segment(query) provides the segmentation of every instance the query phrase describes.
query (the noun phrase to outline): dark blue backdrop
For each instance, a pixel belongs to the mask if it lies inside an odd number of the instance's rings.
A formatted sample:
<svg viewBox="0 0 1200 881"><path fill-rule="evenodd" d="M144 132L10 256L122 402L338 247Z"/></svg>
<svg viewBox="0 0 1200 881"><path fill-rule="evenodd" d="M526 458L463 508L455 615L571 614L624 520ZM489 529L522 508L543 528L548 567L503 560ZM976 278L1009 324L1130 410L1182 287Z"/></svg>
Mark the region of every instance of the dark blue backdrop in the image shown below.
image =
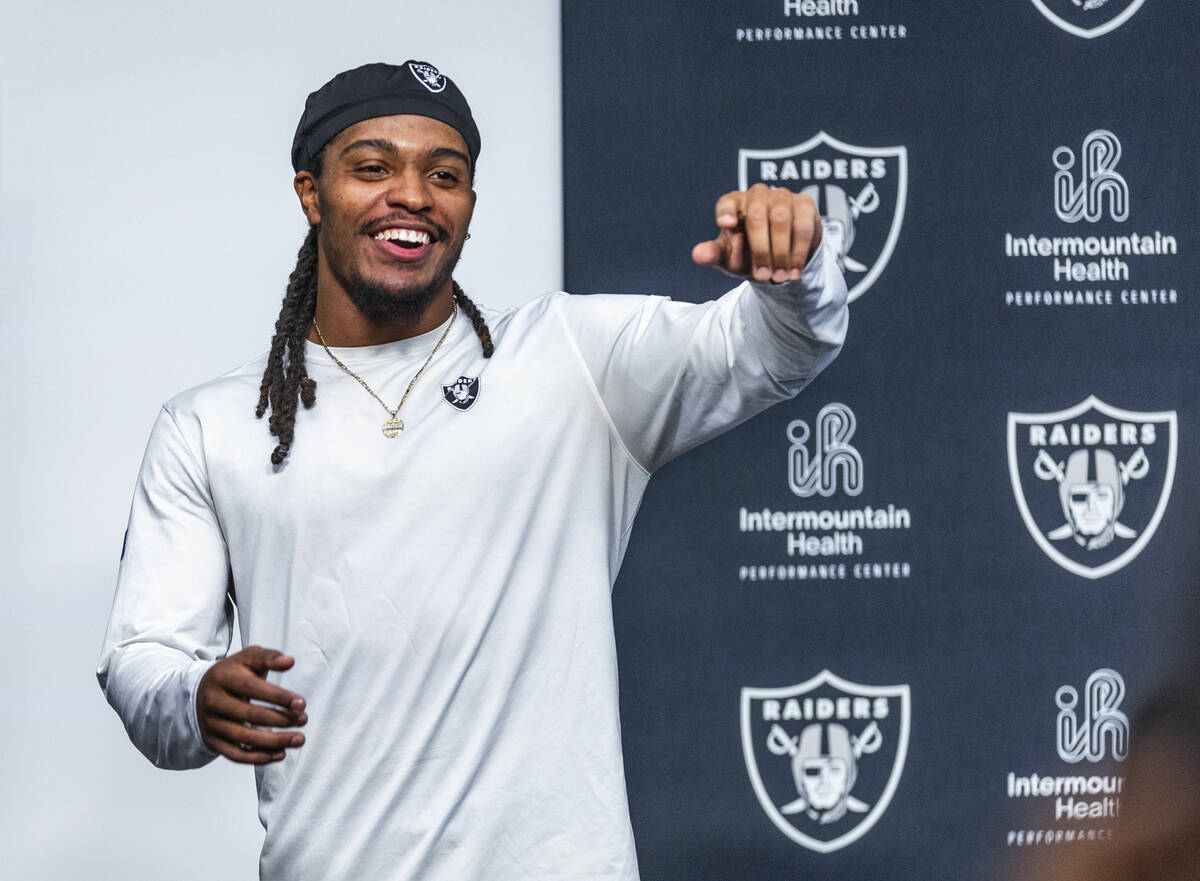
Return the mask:
<svg viewBox="0 0 1200 881"><path fill-rule="evenodd" d="M1190 639L1191 615L1178 613L1193 584L1196 558L1196 207L1197 11L1185 0L1108 1L1087 11L1070 0L949 3L753 0L701 3L563 3L566 280L569 291L653 292L698 302L721 294L727 279L689 263L690 246L713 235L712 208L718 194L761 178L814 192L833 228L854 226L845 272L856 291L849 340L839 360L801 395L663 469L651 484L615 593L627 775L643 877L657 879L988 878L1004 863L1107 834L1113 825L1125 730ZM861 487L846 482L846 466L792 488L788 462L861 462ZM827 809L791 772L827 773L843 812ZM852 698L890 687L882 714L856 713ZM755 689L791 689L797 701L769 708ZM842 404L823 418L841 443L817 447L822 408ZM866 507L893 512L886 530L862 519Z"/></svg>

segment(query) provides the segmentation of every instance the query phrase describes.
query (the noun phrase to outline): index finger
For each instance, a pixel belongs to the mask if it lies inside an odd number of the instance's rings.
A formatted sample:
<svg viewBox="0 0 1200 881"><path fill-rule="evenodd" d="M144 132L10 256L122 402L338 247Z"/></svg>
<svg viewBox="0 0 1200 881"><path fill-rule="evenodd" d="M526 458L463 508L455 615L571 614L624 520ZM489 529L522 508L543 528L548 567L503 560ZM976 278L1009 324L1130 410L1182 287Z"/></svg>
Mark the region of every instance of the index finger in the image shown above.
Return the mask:
<svg viewBox="0 0 1200 881"><path fill-rule="evenodd" d="M735 228L741 221L745 205L746 193L742 191L732 191L719 198L715 207L715 214L717 226L723 229Z"/></svg>

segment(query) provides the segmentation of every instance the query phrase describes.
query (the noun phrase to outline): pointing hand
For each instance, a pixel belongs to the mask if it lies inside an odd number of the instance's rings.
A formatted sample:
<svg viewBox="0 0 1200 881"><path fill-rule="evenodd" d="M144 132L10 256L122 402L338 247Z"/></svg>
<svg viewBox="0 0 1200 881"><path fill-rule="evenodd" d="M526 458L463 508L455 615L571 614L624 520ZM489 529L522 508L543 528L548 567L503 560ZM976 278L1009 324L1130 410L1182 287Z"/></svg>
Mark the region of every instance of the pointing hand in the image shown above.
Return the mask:
<svg viewBox="0 0 1200 881"><path fill-rule="evenodd" d="M814 202L810 197L781 188L773 189L759 182L746 191L733 191L722 196L716 203L716 220L719 231L716 238L696 245L691 255L697 264L714 266L732 275L777 283L800 278L801 272L819 245L822 237L821 221Z"/></svg>

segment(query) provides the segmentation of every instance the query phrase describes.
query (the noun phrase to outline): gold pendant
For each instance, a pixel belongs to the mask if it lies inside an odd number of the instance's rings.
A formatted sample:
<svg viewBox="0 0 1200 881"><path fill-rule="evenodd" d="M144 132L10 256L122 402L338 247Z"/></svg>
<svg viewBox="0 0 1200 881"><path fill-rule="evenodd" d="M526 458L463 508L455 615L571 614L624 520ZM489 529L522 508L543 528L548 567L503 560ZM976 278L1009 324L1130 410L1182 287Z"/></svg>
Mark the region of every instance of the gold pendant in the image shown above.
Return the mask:
<svg viewBox="0 0 1200 881"><path fill-rule="evenodd" d="M382 430L384 435L389 438L394 438L404 430L404 423L394 415L382 425Z"/></svg>

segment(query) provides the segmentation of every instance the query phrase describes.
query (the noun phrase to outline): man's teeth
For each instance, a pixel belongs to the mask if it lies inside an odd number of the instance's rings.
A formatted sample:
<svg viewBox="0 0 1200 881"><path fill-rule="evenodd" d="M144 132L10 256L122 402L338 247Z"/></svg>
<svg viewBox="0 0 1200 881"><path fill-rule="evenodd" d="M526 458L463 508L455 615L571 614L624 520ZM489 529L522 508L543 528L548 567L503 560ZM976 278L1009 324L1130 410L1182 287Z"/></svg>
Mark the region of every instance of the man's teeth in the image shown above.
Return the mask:
<svg viewBox="0 0 1200 881"><path fill-rule="evenodd" d="M420 245L428 244L431 239L429 233L424 231L402 228L389 228L378 233L373 237L377 240L397 241Z"/></svg>

